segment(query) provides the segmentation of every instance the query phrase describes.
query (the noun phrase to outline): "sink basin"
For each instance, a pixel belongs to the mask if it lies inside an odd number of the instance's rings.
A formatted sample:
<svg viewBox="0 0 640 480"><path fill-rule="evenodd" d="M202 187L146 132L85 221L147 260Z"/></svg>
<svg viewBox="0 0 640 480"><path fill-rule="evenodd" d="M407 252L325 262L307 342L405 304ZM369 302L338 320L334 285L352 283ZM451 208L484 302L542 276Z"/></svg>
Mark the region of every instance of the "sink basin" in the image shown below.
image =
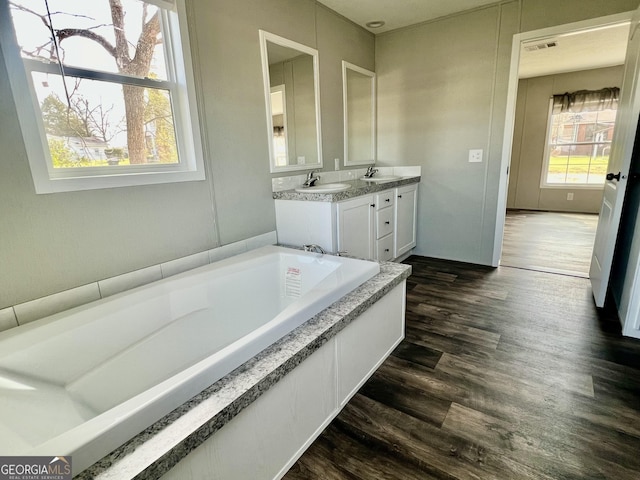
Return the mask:
<svg viewBox="0 0 640 480"><path fill-rule="evenodd" d="M311 187L300 187L295 189L296 192L305 193L333 193L347 190L347 189L351 188L351 185L343 183L330 183L328 184L322 184Z"/></svg>
<svg viewBox="0 0 640 480"><path fill-rule="evenodd" d="M378 175L380 176L366 177L361 177L360 180L371 182L380 183L398 180L402 178L402 177L395 175Z"/></svg>

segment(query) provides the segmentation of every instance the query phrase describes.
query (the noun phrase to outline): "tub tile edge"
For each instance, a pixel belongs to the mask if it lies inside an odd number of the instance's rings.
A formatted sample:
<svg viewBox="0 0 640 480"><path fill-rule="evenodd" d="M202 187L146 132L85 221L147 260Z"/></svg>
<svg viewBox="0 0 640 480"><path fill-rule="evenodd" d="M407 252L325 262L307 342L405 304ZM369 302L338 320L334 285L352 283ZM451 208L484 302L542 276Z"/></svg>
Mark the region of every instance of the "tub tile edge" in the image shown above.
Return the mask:
<svg viewBox="0 0 640 480"><path fill-rule="evenodd" d="M162 272L160 264L137 270L124 274L101 280L97 282L100 290L100 295L103 298L128 290L162 279Z"/></svg>
<svg viewBox="0 0 640 480"><path fill-rule="evenodd" d="M20 304L13 306L18 325L21 325L94 301L100 299L100 291L98 287L98 282L89 284L67 290Z"/></svg>
<svg viewBox="0 0 640 480"><path fill-rule="evenodd" d="M14 309L13 307L9 307L4 309L0 310L0 332L18 326L18 324Z"/></svg>
<svg viewBox="0 0 640 480"><path fill-rule="evenodd" d="M208 251L204 251L198 253L166 262L160 264L162 278L166 278L186 271L206 265L210 263L210 259Z"/></svg>

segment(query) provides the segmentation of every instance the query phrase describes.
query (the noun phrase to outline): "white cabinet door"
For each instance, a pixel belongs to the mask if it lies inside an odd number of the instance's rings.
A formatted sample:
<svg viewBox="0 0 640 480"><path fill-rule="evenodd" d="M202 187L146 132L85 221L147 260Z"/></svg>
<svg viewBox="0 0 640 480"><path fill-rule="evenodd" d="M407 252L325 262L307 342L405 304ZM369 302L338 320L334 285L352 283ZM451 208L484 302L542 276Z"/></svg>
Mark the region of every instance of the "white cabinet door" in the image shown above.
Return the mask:
<svg viewBox="0 0 640 480"><path fill-rule="evenodd" d="M395 246L394 259L411 250L416 244L416 223L417 201L417 184L396 188L396 202L395 206L396 210L395 221Z"/></svg>
<svg viewBox="0 0 640 480"><path fill-rule="evenodd" d="M374 232L375 209L374 196L368 195L338 203L338 250L345 252L351 256L367 259L375 259L374 244L375 230Z"/></svg>

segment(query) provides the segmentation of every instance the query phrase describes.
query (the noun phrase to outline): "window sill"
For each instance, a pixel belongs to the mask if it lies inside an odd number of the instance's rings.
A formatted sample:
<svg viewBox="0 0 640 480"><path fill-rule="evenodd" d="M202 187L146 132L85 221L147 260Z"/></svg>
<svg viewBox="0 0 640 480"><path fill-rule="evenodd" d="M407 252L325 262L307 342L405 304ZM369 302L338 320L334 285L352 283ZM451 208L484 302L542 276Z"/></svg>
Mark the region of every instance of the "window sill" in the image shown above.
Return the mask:
<svg viewBox="0 0 640 480"><path fill-rule="evenodd" d="M173 172L152 172L116 175L91 176L53 179L48 178L43 178L37 179L34 175L34 181L35 189L37 194L43 194L111 188L136 186L205 180L204 168L193 171Z"/></svg>

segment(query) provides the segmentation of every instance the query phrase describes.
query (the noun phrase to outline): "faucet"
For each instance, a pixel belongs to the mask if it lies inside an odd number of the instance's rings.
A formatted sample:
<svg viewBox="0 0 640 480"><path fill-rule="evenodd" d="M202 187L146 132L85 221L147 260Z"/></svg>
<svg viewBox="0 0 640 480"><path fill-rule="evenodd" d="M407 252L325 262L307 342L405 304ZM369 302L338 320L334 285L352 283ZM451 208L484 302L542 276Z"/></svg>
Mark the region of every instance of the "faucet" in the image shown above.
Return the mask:
<svg viewBox="0 0 640 480"><path fill-rule="evenodd" d="M322 255L326 253L324 249L320 246L316 244L304 244L303 247L304 251L309 252L314 252L318 253Z"/></svg>
<svg viewBox="0 0 640 480"><path fill-rule="evenodd" d="M320 179L320 175L315 175L316 172L317 171L313 170L307 174L307 177L305 181L302 185L304 187L310 187L314 186L316 182Z"/></svg>
<svg viewBox="0 0 640 480"><path fill-rule="evenodd" d="M375 169L373 165L370 165L367 169L366 173L363 175L367 178L371 178L377 171L378 173L378 169Z"/></svg>

